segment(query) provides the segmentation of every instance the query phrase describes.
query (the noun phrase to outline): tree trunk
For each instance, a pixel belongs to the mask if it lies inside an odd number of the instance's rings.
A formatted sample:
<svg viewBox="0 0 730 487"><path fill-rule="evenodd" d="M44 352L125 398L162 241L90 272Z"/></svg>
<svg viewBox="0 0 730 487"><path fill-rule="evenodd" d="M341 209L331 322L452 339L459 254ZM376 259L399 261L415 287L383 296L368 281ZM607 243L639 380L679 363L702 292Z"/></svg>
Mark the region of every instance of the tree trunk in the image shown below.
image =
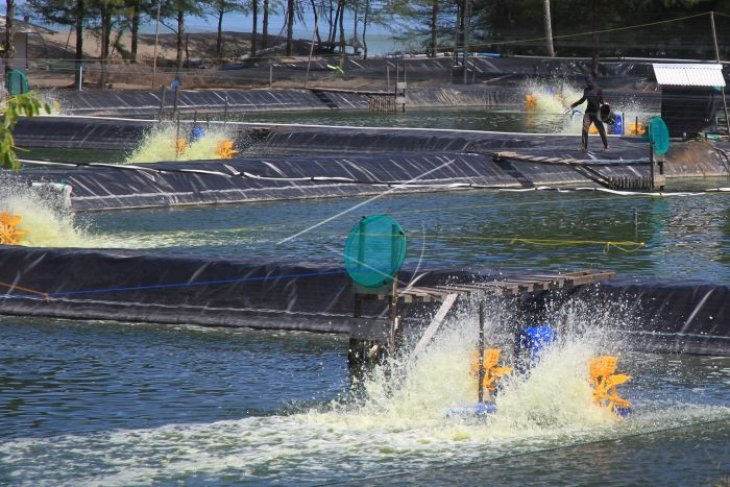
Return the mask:
<svg viewBox="0 0 730 487"><path fill-rule="evenodd" d="M329 10L328 19L329 27L327 39L329 44L333 43L334 36L333 32L335 28L336 17L332 18L335 11L333 0L329 0Z"/></svg>
<svg viewBox="0 0 730 487"><path fill-rule="evenodd" d="M112 13L109 6L107 4L102 10L101 18L102 22L102 57L104 62L108 61L111 53L111 42L112 20Z"/></svg>
<svg viewBox="0 0 730 487"><path fill-rule="evenodd" d="M330 32L329 43L334 46L337 33L337 29L339 22L341 11L341 0L337 0L337 7L335 11L334 20Z"/></svg>
<svg viewBox="0 0 730 487"><path fill-rule="evenodd" d="M544 0L544 24L545 32L546 48L548 56L553 57L555 56L554 48L553 43L553 39L551 17L551 13L550 0Z"/></svg>
<svg viewBox="0 0 730 487"><path fill-rule="evenodd" d="M138 49L138 42L140 18L140 9L139 0L132 3L131 35L131 63L137 63Z"/></svg>
<svg viewBox="0 0 730 487"><path fill-rule="evenodd" d="M185 45L184 43L185 56L184 65L190 66L190 61L189 40L189 33L185 33Z"/></svg>
<svg viewBox="0 0 730 487"><path fill-rule="evenodd" d="M184 35L185 6L183 0L178 0L177 25L177 33L176 56L176 65L178 72L183 66L183 55L184 47L183 43Z"/></svg>
<svg viewBox="0 0 730 487"><path fill-rule="evenodd" d="M75 28L76 36L75 59L75 64L74 85L78 86L81 81L79 72L82 65L83 57L83 32L84 28L83 24L85 16L85 5L84 0L77 0L76 5L76 11Z"/></svg>
<svg viewBox="0 0 730 487"><path fill-rule="evenodd" d="M597 77L598 70L599 48L598 37L596 33L597 29L597 18L596 11L595 0L591 0L591 14L592 38L592 51L591 72L594 77Z"/></svg>
<svg viewBox="0 0 730 487"><path fill-rule="evenodd" d="M286 56L292 56L293 52L293 30L295 10L295 4L294 0L288 0L287 5L287 33Z"/></svg>
<svg viewBox="0 0 730 487"><path fill-rule="evenodd" d="M355 0L353 3L353 38L352 42L354 50L357 50L359 46L358 29L358 19L359 9L360 3L359 5L359 0Z"/></svg>
<svg viewBox="0 0 730 487"><path fill-rule="evenodd" d="M461 0L459 7L459 13L458 36L458 42L460 47L464 46L465 25L466 3L469 0Z"/></svg>
<svg viewBox="0 0 730 487"><path fill-rule="evenodd" d="M453 61L454 65L458 65L458 53L459 49L462 45L463 12L463 0L458 0L457 4L454 34L454 46Z"/></svg>
<svg viewBox="0 0 730 487"><path fill-rule="evenodd" d="M339 67L344 69L345 63L345 49L346 45L344 25L344 14L345 0L338 0L341 6L340 10L339 29L340 33L339 40L340 53L339 58Z"/></svg>
<svg viewBox="0 0 730 487"><path fill-rule="evenodd" d="M269 5L269 0L263 0L263 8L262 31L262 49L267 49L268 45L268 27Z"/></svg>
<svg viewBox="0 0 730 487"><path fill-rule="evenodd" d="M6 70L11 68L9 67L13 57L14 49L12 35L13 37L13 25L15 5L15 0L6 0L6 14L5 37L3 57L4 57Z"/></svg>
<svg viewBox="0 0 730 487"><path fill-rule="evenodd" d="M313 11L314 16L315 34L317 41L317 43L321 45L321 39L319 31L319 23L317 7L315 3L315 0L310 0Z"/></svg>
<svg viewBox="0 0 730 487"><path fill-rule="evenodd" d="M218 62L221 62L223 57L222 48L222 25L224 14L225 13L223 3L219 3L218 18L217 27L216 50L216 55Z"/></svg>
<svg viewBox="0 0 730 487"><path fill-rule="evenodd" d="M363 45L363 60L367 60L368 52L366 37L366 32L368 24L370 8L370 0L366 0L363 21L362 43Z"/></svg>
<svg viewBox="0 0 730 487"><path fill-rule="evenodd" d="M108 74L107 71L108 66L107 66L110 53L111 25L111 15L110 6L102 1L100 7L101 25L101 37L100 68L99 87L103 89L105 88Z"/></svg>
<svg viewBox="0 0 730 487"><path fill-rule="evenodd" d="M251 57L255 57L257 52L257 46L258 20L258 0L252 0L252 30L251 47L250 54L251 52Z"/></svg>
<svg viewBox="0 0 730 487"><path fill-rule="evenodd" d="M433 2L432 7L431 24L430 26L431 30L431 34L430 57L437 57L438 30L439 4L439 0L432 0Z"/></svg>

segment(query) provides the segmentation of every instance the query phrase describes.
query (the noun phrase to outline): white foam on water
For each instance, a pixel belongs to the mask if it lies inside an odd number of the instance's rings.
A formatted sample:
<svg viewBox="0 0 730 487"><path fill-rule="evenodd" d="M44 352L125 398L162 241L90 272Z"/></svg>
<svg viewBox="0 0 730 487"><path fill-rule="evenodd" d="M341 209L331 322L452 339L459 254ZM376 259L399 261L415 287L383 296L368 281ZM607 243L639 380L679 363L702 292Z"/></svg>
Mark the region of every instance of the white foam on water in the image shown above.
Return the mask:
<svg viewBox="0 0 730 487"><path fill-rule="evenodd" d="M0 179L0 210L22 217L17 229L27 232L19 239L19 245L38 247L51 247L102 248L106 247L125 248L139 248L138 243L134 237L120 238L116 236L95 234L91 230L89 225L81 221L70 209L64 208L54 196L49 194L41 194L32 189L6 179Z"/></svg>
<svg viewBox="0 0 730 487"><path fill-rule="evenodd" d="M490 459L645 433L730 417L730 408L688 403L636 404L637 412L630 418L617 418L594 405L587 379L587 360L610 349L600 328L592 328L578 306L561 317L562 339L549 349L529 375L506 380L496 400L498 411L486 419L445 417L450 407L474 404L477 386L469 373L469 358L476 342L476 321L465 316L454 320L422 357L400 357L391 369L379 366L362 383L353 397L292 414L248 418L204 424L172 424L150 429L120 430L45 438L16 439L0 444L0 450L6 470L17 485L128 485L201 478L253 484L277 479L289 483L327 481L420 471L424 468L489 461ZM641 364L619 361L619 370L630 372ZM496 336L497 322L490 318L488 337ZM618 319L600 314L594 317L599 326L605 318ZM626 387L623 395L631 399L631 386Z"/></svg>
<svg viewBox="0 0 730 487"><path fill-rule="evenodd" d="M16 229L28 232L20 238L20 245L44 247L83 247L88 246L89 239L84 229L75 224L73 213L59 211L49 202L29 190L21 190L13 187L10 191L0 193L0 210L21 216L21 221Z"/></svg>
<svg viewBox="0 0 730 487"><path fill-rule="evenodd" d="M270 237L244 227L218 229L163 231L103 233L95 230L91 224L75 213L60 204L60 197L50 193L43 193L3 177L0 181L0 210L22 217L17 229L28 232L20 238L19 245L36 247L113 248L147 249L173 247L212 247L229 245L233 242L243 245L269 241Z"/></svg>

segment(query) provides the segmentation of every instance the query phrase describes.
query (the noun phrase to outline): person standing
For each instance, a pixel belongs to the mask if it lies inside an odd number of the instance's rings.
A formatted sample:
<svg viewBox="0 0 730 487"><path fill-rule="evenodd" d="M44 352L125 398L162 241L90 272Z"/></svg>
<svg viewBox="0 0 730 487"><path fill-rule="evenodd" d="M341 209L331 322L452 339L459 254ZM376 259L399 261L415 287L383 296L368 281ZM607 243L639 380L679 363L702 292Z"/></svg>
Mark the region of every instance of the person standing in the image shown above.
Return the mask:
<svg viewBox="0 0 730 487"><path fill-rule="evenodd" d="M588 148L588 136L591 123L595 125L600 135L604 146L604 150L608 150L608 141L605 126L601 119L600 114L601 107L604 103L602 90L598 85L594 76L591 74L586 76L586 86L584 90L582 98L571 105L570 110L587 101L587 106L583 116L582 131L582 139L581 150L585 152Z"/></svg>

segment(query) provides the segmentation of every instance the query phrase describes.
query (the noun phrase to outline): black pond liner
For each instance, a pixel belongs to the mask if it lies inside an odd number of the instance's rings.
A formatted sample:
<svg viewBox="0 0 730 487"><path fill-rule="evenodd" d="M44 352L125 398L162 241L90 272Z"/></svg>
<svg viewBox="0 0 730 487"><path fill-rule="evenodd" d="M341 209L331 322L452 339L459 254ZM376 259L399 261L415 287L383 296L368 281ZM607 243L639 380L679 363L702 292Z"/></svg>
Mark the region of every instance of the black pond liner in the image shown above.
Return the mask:
<svg viewBox="0 0 730 487"><path fill-rule="evenodd" d="M0 314L79 319L243 327L348 334L354 303L352 282L342 267L312 263L293 264L278 262L253 264L248 262L169 256L156 256L137 251L115 250L47 249L3 246L0 255ZM562 298L566 304L573 298L601 307L607 302L628 302L635 317L630 328L616 328L617 332L630 334L629 347L676 352L721 355L730 355L730 286L699 282L662 282L617 280L576 289ZM418 283L423 286L489 280L494 274L483 268L459 269L442 268L429 271ZM385 316L384 302L368 301L363 312L367 316ZM413 275L403 270L398 277L407 282ZM416 315L426 325L429 313Z"/></svg>

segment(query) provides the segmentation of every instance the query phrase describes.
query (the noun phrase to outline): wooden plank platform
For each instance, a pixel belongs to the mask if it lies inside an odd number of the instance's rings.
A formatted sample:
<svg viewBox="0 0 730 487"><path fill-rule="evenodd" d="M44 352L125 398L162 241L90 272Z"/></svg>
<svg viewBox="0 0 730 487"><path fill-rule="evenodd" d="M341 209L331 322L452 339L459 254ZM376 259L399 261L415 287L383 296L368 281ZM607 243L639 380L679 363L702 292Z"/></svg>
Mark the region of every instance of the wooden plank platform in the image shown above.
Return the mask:
<svg viewBox="0 0 730 487"><path fill-rule="evenodd" d="M400 334L398 309L401 304L408 305L418 303L439 303L439 308L413 350L417 354L424 350L436 335L453 307L461 298L495 296L507 297L552 290L567 290L575 287L594 283L614 277L616 273L585 270L565 273L554 273L514 274L487 281L458 284L408 287L396 290L396 300L383 289L370 293L364 292L356 293L356 302L351 335L351 350L355 350L352 356L365 357L367 341L374 341L388 344L388 350L392 352L396 349ZM389 300L388 318L361 318L362 304L363 300Z"/></svg>
<svg viewBox="0 0 730 487"><path fill-rule="evenodd" d="M616 274L613 272L583 270L565 273L542 273L508 276L496 280L465 284L443 285L429 287L421 286L406 288L398 291L398 301L405 303L444 301L448 295L456 293L460 296L477 295L514 296L529 293L561 289L565 290L613 278ZM388 295L378 295L377 299L382 300L386 299Z"/></svg>
<svg viewBox="0 0 730 487"><path fill-rule="evenodd" d="M508 159L518 161L547 164L556 164L572 166L584 166L588 164L593 165L605 164L640 165L651 165L649 158L631 159L615 159L599 161L592 159L579 159L558 157L540 156L529 154L518 153L513 151L501 151L494 154L494 160L498 161L504 159Z"/></svg>

